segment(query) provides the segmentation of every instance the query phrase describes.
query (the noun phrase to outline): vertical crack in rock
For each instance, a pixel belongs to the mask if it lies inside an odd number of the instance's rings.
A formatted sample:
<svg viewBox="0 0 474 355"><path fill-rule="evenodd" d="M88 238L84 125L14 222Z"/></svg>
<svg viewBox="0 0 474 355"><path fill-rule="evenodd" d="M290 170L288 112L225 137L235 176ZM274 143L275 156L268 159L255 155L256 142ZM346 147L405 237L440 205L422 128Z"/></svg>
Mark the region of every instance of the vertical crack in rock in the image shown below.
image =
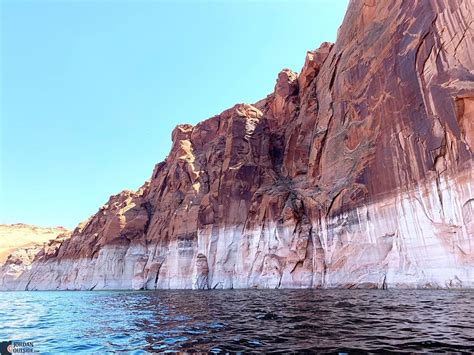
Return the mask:
<svg viewBox="0 0 474 355"><path fill-rule="evenodd" d="M209 279L208 281L209 270L207 258L206 256L201 253L197 255L195 265L195 279L194 283L193 288L201 290L204 290L209 289Z"/></svg>

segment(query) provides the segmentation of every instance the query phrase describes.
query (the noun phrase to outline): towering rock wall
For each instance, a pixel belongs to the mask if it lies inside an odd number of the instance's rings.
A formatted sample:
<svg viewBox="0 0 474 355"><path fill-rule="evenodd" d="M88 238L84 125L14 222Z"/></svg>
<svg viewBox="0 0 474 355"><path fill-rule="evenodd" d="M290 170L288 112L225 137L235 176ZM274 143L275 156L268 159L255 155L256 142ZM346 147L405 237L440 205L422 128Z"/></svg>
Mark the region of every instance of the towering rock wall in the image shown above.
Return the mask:
<svg viewBox="0 0 474 355"><path fill-rule="evenodd" d="M7 286L16 289L110 289L289 287L474 287L474 191L472 153L474 138L474 77L473 4L471 0L396 1L352 0L335 44L323 43L319 49L309 53L299 75L287 69L279 73L274 92L254 105L240 104L195 126L179 125L172 133L173 147L165 161L156 165L150 180L137 192L123 192L115 196L52 253L38 253L31 268Z"/></svg>

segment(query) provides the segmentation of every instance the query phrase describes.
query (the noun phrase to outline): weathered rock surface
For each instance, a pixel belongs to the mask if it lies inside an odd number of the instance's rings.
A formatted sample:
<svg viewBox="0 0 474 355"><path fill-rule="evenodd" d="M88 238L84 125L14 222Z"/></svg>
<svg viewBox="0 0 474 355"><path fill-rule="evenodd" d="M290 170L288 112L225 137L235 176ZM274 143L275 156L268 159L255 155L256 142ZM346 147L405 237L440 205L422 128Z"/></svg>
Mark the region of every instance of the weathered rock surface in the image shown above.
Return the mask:
<svg viewBox="0 0 474 355"><path fill-rule="evenodd" d="M0 265L4 263L9 255L20 248L28 248L34 245L39 245L57 237L60 234L69 232L63 227L41 227L19 223L17 224L4 224L0 225Z"/></svg>
<svg viewBox="0 0 474 355"><path fill-rule="evenodd" d="M30 272L33 262L37 256L45 258L55 256L63 241L69 238L71 233L62 227L50 228L39 227L31 225L19 224L13 224L11 225L1 225L0 228L3 245L7 247L10 254L0 267L0 289L26 289L28 284L18 285L19 277Z"/></svg>
<svg viewBox="0 0 474 355"><path fill-rule="evenodd" d="M474 287L474 194L472 145L474 140L474 79L473 2L469 0L397 1L352 0L335 44L324 43L319 49L308 53L300 75L286 68L279 74L274 92L254 105L240 104L194 126L180 124L172 133L173 147L165 161L156 165L150 180L137 192L125 191L115 196L57 248L54 254L44 252L37 255L31 267L8 286L17 289L110 289L292 287Z"/></svg>

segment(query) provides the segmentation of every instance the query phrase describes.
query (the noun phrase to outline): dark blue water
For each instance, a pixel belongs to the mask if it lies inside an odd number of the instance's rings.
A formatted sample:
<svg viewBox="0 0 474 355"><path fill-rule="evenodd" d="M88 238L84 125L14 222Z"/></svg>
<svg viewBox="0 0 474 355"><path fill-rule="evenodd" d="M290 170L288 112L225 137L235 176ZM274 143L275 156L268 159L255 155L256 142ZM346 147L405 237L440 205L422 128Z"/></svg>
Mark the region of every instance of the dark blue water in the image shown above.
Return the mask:
<svg viewBox="0 0 474 355"><path fill-rule="evenodd" d="M0 293L0 340L14 340L31 341L39 352L93 352L122 351L138 353L168 351L226 351L281 352L306 350L324 352L391 351L431 352L442 351L474 351L474 291L412 290L236 290L217 291L154 291L134 292L112 291L78 292L12 292Z"/></svg>

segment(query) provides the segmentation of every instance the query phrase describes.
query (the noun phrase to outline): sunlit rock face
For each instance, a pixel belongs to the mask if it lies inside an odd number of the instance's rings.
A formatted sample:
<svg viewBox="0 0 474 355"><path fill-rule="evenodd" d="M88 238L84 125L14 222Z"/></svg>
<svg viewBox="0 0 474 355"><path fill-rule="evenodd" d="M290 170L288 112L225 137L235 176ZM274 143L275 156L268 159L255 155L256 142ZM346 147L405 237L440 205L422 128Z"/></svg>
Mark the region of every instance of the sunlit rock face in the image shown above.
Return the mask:
<svg viewBox="0 0 474 355"><path fill-rule="evenodd" d="M274 92L254 105L240 104L195 126L179 125L172 133L173 146L166 160L156 165L150 180L137 192L123 192L115 196L59 246L55 254L37 253L31 268L7 283L9 289L148 289L187 288L202 289L259 287L263 288L394 287L474 287L474 191L472 155L474 136L474 59L473 2L469 0L397 1L351 1L335 44L323 43L320 48L308 53L300 75L286 68L279 74Z"/></svg>
<svg viewBox="0 0 474 355"><path fill-rule="evenodd" d="M31 250L42 245L44 243L56 238L60 234L66 234L70 232L63 227L42 227L19 223L17 224L0 224L0 265L4 264L7 260L7 257L18 250Z"/></svg>
<svg viewBox="0 0 474 355"><path fill-rule="evenodd" d="M0 267L0 289L6 290L13 289L27 289L29 278L24 276L30 275L33 265L34 260L37 258L47 259L56 255L63 242L70 237L71 233L62 227L52 228L45 228L21 224L14 225L2 225L2 238L19 238L15 242L19 243L15 251L10 254L6 260ZM46 242L40 243L46 239L51 239Z"/></svg>

